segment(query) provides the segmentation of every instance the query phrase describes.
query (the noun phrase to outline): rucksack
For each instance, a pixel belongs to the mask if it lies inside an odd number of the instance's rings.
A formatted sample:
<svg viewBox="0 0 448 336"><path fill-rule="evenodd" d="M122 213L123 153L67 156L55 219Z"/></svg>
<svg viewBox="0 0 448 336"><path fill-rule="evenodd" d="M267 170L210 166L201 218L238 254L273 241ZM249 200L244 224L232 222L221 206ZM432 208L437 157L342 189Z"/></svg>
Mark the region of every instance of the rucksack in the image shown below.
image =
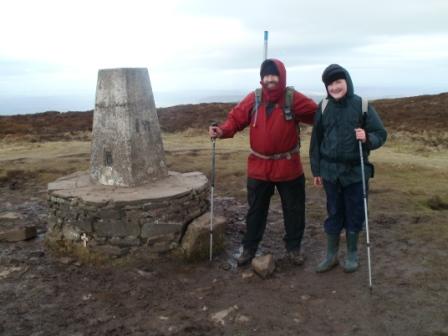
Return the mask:
<svg viewBox="0 0 448 336"><path fill-rule="evenodd" d="M293 86L287 86L285 92L285 97L283 109L283 112L285 120L288 121L294 120L294 115L292 111L294 92L295 91ZM255 103L253 108L251 112L251 120L253 120L252 126L255 127L256 125L257 116L259 107L262 101L262 88L257 88L254 93L255 93ZM297 127L298 143L298 147L300 147L300 128L298 125Z"/></svg>

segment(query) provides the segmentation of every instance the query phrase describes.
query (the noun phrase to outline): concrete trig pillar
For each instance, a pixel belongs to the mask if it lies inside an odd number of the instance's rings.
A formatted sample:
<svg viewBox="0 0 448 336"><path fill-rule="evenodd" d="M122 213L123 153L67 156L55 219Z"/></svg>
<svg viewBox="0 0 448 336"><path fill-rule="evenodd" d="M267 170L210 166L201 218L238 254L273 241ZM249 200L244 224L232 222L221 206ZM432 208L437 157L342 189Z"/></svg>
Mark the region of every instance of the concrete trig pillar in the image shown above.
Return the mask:
<svg viewBox="0 0 448 336"><path fill-rule="evenodd" d="M146 68L120 68L99 70L98 77L92 135L90 172L91 178L101 184L127 187L140 185L168 176L160 128L148 72Z"/></svg>

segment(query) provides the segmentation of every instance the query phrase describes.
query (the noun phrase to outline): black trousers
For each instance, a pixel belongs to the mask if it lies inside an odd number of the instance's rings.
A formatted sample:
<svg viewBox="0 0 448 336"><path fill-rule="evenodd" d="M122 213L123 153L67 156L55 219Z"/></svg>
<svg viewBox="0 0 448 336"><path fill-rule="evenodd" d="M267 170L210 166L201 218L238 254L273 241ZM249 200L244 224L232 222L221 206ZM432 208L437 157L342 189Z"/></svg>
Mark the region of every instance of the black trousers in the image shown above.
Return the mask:
<svg viewBox="0 0 448 336"><path fill-rule="evenodd" d="M281 198L285 230L284 240L287 251L291 251L300 249L305 226L305 183L304 174L296 179L290 181L278 182L272 182L248 178L247 183L247 192L249 208L246 219L246 232L243 238L242 243L244 248L256 249L262 239L265 230L270 201L276 186Z"/></svg>

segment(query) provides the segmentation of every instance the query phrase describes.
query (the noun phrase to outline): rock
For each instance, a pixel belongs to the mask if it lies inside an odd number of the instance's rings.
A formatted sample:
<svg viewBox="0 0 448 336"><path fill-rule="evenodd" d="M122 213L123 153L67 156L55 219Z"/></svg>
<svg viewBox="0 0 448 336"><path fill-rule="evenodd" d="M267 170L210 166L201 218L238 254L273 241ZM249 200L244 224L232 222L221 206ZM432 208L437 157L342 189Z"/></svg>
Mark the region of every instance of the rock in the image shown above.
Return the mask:
<svg viewBox="0 0 448 336"><path fill-rule="evenodd" d="M250 318L244 315L241 315L241 314L237 316L235 320L238 323L243 323L241 324L248 323L250 320Z"/></svg>
<svg viewBox="0 0 448 336"><path fill-rule="evenodd" d="M91 299L92 298L92 294L90 293L83 295L82 298L83 301L87 301Z"/></svg>
<svg viewBox="0 0 448 336"><path fill-rule="evenodd" d="M254 272L251 270L243 272L241 276L242 276L242 279L248 279L253 277L254 276Z"/></svg>
<svg viewBox="0 0 448 336"><path fill-rule="evenodd" d="M305 320L304 314L301 312L299 311L295 313L295 315L294 322L299 323L303 323Z"/></svg>
<svg viewBox="0 0 448 336"><path fill-rule="evenodd" d="M0 280L3 279L7 278L11 273L20 271L24 268L20 267L12 266L12 267L1 269L0 270Z"/></svg>
<svg viewBox="0 0 448 336"><path fill-rule="evenodd" d="M274 271L275 269L275 265L273 257L270 253L268 255L256 257L252 260L252 267L255 272L256 273L264 279L271 275Z"/></svg>
<svg viewBox="0 0 448 336"><path fill-rule="evenodd" d="M223 326L225 325L225 319L233 312L239 309L240 308L236 305L211 315L210 318L212 321Z"/></svg>
<svg viewBox="0 0 448 336"><path fill-rule="evenodd" d="M0 215L0 219L8 219L13 220L22 218L20 217L22 216L18 213L14 212L7 212Z"/></svg>
<svg viewBox="0 0 448 336"><path fill-rule="evenodd" d="M311 298L310 295L302 295L301 298L303 301L307 301Z"/></svg>
<svg viewBox="0 0 448 336"><path fill-rule="evenodd" d="M34 238L38 235L37 234L36 226L27 226L25 227L20 227L1 232L0 233L0 241L11 242L16 242L20 241L27 240Z"/></svg>
<svg viewBox="0 0 448 336"><path fill-rule="evenodd" d="M67 257L63 257L59 259L59 262L65 265L67 265L72 264L75 260L73 258Z"/></svg>
<svg viewBox="0 0 448 336"><path fill-rule="evenodd" d="M181 248L183 255L187 260L201 260L209 258L210 250L210 213L208 212L194 220L189 224L182 239ZM224 232L226 220L224 217L219 216L215 216L213 223L213 253L215 254L221 252L224 247Z"/></svg>
<svg viewBox="0 0 448 336"><path fill-rule="evenodd" d="M112 237L109 241L110 244L112 245L116 245L120 247L138 246L142 243L140 243L140 239L138 237L134 237L130 236L131 237Z"/></svg>
<svg viewBox="0 0 448 336"><path fill-rule="evenodd" d="M148 277L149 278L154 276L154 272L148 272L143 270L137 269L136 272L140 275L144 277Z"/></svg>
<svg viewBox="0 0 448 336"><path fill-rule="evenodd" d="M170 251L176 248L177 246L178 245L174 242L169 240L165 241L157 241L153 242L149 239L146 244L152 253L165 253Z"/></svg>
<svg viewBox="0 0 448 336"><path fill-rule="evenodd" d="M114 237L116 236L121 237L130 236L134 236L136 237L140 235L140 229L137 222L126 222L117 218L104 219L101 217L102 213L99 214L100 219L94 223L94 229L97 234L101 236L110 236Z"/></svg>
<svg viewBox="0 0 448 336"><path fill-rule="evenodd" d="M151 223L147 223L143 224L141 234L142 238L148 238L162 236L175 234L179 234L181 232L182 228L182 223L171 223L157 224L150 222Z"/></svg>

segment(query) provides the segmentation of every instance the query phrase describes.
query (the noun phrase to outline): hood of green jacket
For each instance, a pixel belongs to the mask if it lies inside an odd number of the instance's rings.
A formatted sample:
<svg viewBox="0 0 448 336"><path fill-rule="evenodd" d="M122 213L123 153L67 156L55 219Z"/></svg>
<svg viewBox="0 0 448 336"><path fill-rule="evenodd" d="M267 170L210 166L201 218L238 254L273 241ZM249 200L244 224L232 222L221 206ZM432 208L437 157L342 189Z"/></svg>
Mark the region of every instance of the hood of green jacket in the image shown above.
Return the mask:
<svg viewBox="0 0 448 336"><path fill-rule="evenodd" d="M341 72L345 74L345 76L347 84L347 93L346 97L350 97L354 95L354 86L351 77L349 73L346 69L341 66L337 64L330 64L324 71L322 75L322 79L325 78L331 74L337 73ZM326 87L327 94L327 98L329 99L333 99L331 96L328 92L328 88Z"/></svg>

